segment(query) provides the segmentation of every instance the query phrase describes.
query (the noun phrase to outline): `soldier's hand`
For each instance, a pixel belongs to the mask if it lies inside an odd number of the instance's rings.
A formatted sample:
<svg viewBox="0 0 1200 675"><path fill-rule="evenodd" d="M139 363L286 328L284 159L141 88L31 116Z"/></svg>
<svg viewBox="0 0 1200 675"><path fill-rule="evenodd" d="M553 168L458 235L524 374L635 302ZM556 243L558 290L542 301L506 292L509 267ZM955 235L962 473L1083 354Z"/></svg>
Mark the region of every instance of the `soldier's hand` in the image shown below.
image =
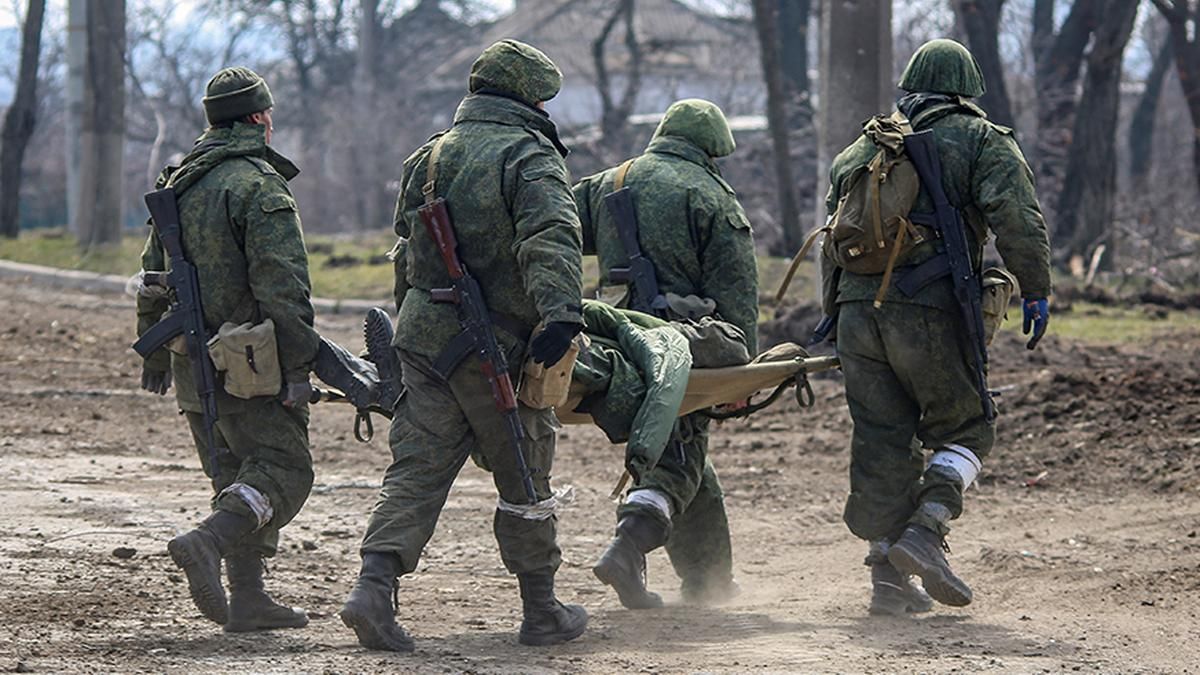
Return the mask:
<svg viewBox="0 0 1200 675"><path fill-rule="evenodd" d="M566 354L574 337L584 329L582 324L567 322L550 322L531 340L530 353L533 361L548 368L556 364Z"/></svg>
<svg viewBox="0 0 1200 675"><path fill-rule="evenodd" d="M283 405L290 408L300 406L310 402L313 392L310 382L307 379L302 382L293 383L291 382L287 383L281 396Z"/></svg>
<svg viewBox="0 0 1200 675"><path fill-rule="evenodd" d="M1045 334L1049 319L1049 309L1048 300L1044 298L1025 298L1023 302L1023 334L1029 335L1032 327L1033 333L1026 346L1028 350L1033 350Z"/></svg>
<svg viewBox="0 0 1200 675"><path fill-rule="evenodd" d="M165 395L170 388L172 380L172 375L170 371L161 371L150 369L143 367L141 377L141 388L146 391L160 395Z"/></svg>

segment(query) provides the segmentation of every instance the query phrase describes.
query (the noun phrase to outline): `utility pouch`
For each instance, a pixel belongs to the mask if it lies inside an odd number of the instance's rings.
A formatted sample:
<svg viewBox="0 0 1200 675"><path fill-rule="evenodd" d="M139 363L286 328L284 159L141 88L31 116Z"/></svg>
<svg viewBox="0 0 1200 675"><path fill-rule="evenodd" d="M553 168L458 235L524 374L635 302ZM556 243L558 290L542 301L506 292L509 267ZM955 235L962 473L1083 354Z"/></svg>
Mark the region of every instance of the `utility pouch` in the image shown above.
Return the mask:
<svg viewBox="0 0 1200 675"><path fill-rule="evenodd" d="M1006 316L1012 297L1018 293L1018 283L1014 276L1006 270L999 268L993 267L985 270L982 275L981 282L982 287L981 302L981 308L983 316L985 343L989 346Z"/></svg>
<svg viewBox="0 0 1200 675"><path fill-rule="evenodd" d="M524 366L518 396L518 400L527 407L542 410L560 406L567 402L570 387L572 372L580 351L587 348L589 341L585 334L580 334L573 339L565 355L549 369L527 357ZM540 332L535 329L534 334Z"/></svg>
<svg viewBox="0 0 1200 675"><path fill-rule="evenodd" d="M227 322L221 326L217 334L208 343L209 353L217 370L225 373L224 390L231 395L245 399L263 396L277 396L282 388L282 377L278 354L274 323L270 318L259 324L245 323L239 325Z"/></svg>

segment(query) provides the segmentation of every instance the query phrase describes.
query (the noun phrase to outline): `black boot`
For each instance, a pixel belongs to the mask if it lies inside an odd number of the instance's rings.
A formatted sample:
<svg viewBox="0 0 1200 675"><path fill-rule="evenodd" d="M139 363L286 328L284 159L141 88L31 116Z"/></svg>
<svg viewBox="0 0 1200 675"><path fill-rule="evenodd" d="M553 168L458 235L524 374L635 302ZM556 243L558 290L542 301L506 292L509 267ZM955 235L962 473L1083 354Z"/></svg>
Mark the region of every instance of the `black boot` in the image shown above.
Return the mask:
<svg viewBox="0 0 1200 675"><path fill-rule="evenodd" d="M661 596L646 589L646 561L645 554L665 544L668 532L666 524L648 516L630 514L621 518L616 529L616 535L592 570L599 580L615 589L623 606L630 609L644 609L662 607Z"/></svg>
<svg viewBox="0 0 1200 675"><path fill-rule="evenodd" d="M519 631L519 642L524 645L541 646L557 644L575 639L585 631L589 615L581 605L565 605L558 601L554 592L554 571L517 574L523 606L524 618Z"/></svg>
<svg viewBox="0 0 1200 675"><path fill-rule="evenodd" d="M928 612L932 607L933 601L921 587L913 584L908 576L899 572L887 559L887 552L889 545L885 542L873 542L868 555L864 562L871 569L872 593L869 609L871 615L902 616L911 613Z"/></svg>
<svg viewBox="0 0 1200 675"><path fill-rule="evenodd" d="M183 570L188 580L190 594L196 606L205 617L223 626L228 621L228 608L225 592L221 582L221 560L240 538L254 530L255 522L249 518L226 510L216 510L197 527L189 532L174 538L167 544L168 552L175 564Z"/></svg>
<svg viewBox="0 0 1200 675"><path fill-rule="evenodd" d="M953 573L943 553L943 541L940 535L926 527L910 524L903 533L900 539L889 548L887 556L892 565L903 575L914 575L920 577L927 592L935 601L952 606L966 606L972 601L972 592L967 584Z"/></svg>
<svg viewBox="0 0 1200 675"><path fill-rule="evenodd" d="M368 649L386 651L409 652L414 651L414 642L395 620L395 592L397 579L401 572L401 562L396 555L390 553L368 552L363 554L360 574L340 613L343 624L355 631L359 644Z"/></svg>
<svg viewBox="0 0 1200 675"><path fill-rule="evenodd" d="M226 557L226 573L229 584L228 620L224 627L225 632L242 632L280 628L298 628L306 626L309 620L305 612L275 603L264 590L263 577L264 566L262 559L256 552L237 552Z"/></svg>

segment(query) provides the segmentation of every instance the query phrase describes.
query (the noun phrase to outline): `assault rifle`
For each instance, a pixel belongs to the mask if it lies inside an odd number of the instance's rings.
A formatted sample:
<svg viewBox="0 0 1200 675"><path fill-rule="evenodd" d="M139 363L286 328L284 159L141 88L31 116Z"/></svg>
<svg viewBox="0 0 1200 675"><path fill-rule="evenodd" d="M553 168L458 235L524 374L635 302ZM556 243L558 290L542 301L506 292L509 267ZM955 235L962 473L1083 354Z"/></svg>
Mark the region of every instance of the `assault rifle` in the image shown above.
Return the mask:
<svg viewBox="0 0 1200 675"><path fill-rule="evenodd" d="M918 174L921 184L933 201L935 226L944 244L955 296L960 309L965 329L964 335L966 351L973 361L976 385L985 418L990 423L995 419L995 408L987 385L986 372L988 359L983 324L981 281L972 262L963 220L960 213L949 201L942 184L942 170L933 134L929 129L904 136L905 149Z"/></svg>
<svg viewBox="0 0 1200 675"><path fill-rule="evenodd" d="M619 283L631 284L632 289L630 309L666 319L668 307L665 296L661 294L654 264L643 255L638 237L638 225L631 188L624 187L605 196L604 202L612 217L627 258L627 266L609 269L609 279Z"/></svg>
<svg viewBox="0 0 1200 675"><path fill-rule="evenodd" d="M479 362L483 372L490 385L496 409L504 419L508 437L525 490L531 503L537 502L530 471L525 460L524 448L525 434L519 414L515 390L510 375L506 357L496 338L491 317L480 286L459 257L457 250L457 241L445 200L428 192L425 204L417 210L429 234L439 251L452 283L451 288L430 290L433 302L452 304L456 306L460 326Z"/></svg>
<svg viewBox="0 0 1200 675"><path fill-rule="evenodd" d="M152 226L169 258L169 270L165 278L165 285L171 289L173 300L168 314L143 334L133 345L133 349L145 360L178 336L183 336L197 394L202 409L204 437L214 478L218 475L218 450L215 439L215 426L218 420L216 392L216 371L208 352L207 345L210 336L205 325L197 270L184 256L181 239L181 230L175 192L169 187L147 193L144 198L150 213Z"/></svg>

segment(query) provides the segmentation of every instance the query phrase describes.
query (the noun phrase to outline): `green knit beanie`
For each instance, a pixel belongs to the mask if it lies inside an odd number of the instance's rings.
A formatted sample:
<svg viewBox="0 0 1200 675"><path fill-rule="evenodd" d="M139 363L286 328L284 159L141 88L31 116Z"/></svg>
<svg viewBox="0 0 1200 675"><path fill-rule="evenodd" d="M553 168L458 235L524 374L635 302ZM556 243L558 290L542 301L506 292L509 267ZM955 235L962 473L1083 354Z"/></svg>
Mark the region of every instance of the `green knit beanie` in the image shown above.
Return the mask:
<svg viewBox="0 0 1200 675"><path fill-rule="evenodd" d="M472 65L469 80L469 92L474 93L481 90L491 89L514 96L532 105L552 99L560 90L562 83L562 73L550 58L533 46L511 39L503 39L486 48Z"/></svg>
<svg viewBox="0 0 1200 675"><path fill-rule="evenodd" d="M948 39L935 39L924 44L913 55L902 74L899 87L907 92L930 92L963 96L971 98L982 96L987 91L980 67L968 49L958 42Z"/></svg>
<svg viewBox="0 0 1200 675"><path fill-rule="evenodd" d="M693 143L711 157L723 157L731 154L735 150L736 145L726 118L720 108L714 103L700 99L684 99L674 103L668 108L652 137L673 136L683 138Z"/></svg>
<svg viewBox="0 0 1200 675"><path fill-rule="evenodd" d="M217 72L208 82L203 103L207 120L211 124L217 124L241 118L274 107L273 97L264 79L248 68L240 66L225 68Z"/></svg>

